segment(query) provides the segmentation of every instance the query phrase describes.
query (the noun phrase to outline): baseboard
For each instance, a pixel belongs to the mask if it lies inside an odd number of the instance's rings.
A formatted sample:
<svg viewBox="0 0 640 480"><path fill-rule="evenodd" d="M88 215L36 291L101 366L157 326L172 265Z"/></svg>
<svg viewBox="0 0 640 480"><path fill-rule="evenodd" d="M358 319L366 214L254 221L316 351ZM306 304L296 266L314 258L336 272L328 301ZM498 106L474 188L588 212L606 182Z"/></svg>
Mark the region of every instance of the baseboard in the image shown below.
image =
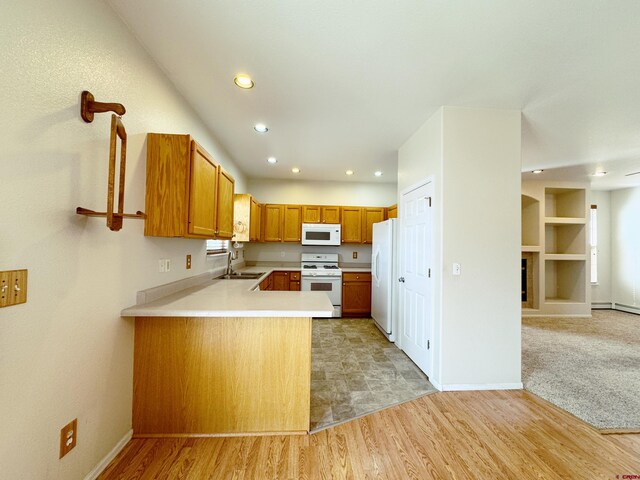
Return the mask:
<svg viewBox="0 0 640 480"><path fill-rule="evenodd" d="M603 309L612 309L614 305L610 302L592 302L591 307L592 310Z"/></svg>
<svg viewBox="0 0 640 480"><path fill-rule="evenodd" d="M636 314L640 314L640 308L635 306L626 305L618 303L613 303L613 309L621 311L628 313Z"/></svg>
<svg viewBox="0 0 640 480"><path fill-rule="evenodd" d="M443 391L443 389L442 385L438 382L429 377L429 382L439 391Z"/></svg>
<svg viewBox="0 0 640 480"><path fill-rule="evenodd" d="M519 390L523 389L523 385L520 381L520 383L509 383L487 384L448 384L442 385L441 391L469 391L492 390Z"/></svg>
<svg viewBox="0 0 640 480"><path fill-rule="evenodd" d="M114 447L92 470L85 476L84 480L95 480L104 470L109 464L120 452L124 447L131 439L133 435L133 430L129 430L118 442Z"/></svg>

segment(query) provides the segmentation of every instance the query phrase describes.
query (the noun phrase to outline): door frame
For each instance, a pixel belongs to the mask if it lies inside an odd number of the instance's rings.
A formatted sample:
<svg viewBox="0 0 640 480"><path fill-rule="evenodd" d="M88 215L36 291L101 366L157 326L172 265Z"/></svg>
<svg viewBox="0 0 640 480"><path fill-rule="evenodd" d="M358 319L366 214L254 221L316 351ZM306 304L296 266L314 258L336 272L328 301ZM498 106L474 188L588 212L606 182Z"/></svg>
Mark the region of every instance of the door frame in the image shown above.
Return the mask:
<svg viewBox="0 0 640 480"><path fill-rule="evenodd" d="M396 233L397 256L396 261L397 266L395 278L397 303L398 327L396 343L404 352L402 341L405 325L402 305L400 301L400 283L398 279L401 275L400 268L402 265L401 257L403 250L401 242L401 234L403 230L404 222L404 217L402 213L403 200L405 195L421 187L431 184L434 190L433 200L435 196L435 180L433 175L429 175L421 180L405 188L400 192L398 204L398 226ZM432 285L429 295L429 307L431 319L429 331L429 337L433 340L433 344L429 351L429 372L425 372L431 381L433 375L435 343L434 335L436 318L434 305L435 289ZM433 212L432 210L430 236L431 234L431 246L429 254L431 259L431 279L435 286L436 274L440 272L434 266L434 233Z"/></svg>

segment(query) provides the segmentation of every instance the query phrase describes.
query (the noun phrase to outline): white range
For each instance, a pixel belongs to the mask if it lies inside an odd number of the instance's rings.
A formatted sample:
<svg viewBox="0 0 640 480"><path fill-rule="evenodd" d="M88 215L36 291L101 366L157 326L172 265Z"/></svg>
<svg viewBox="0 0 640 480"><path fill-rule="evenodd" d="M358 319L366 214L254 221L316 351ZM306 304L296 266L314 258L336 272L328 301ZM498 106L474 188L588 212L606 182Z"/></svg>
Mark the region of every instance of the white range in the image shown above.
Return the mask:
<svg viewBox="0 0 640 480"><path fill-rule="evenodd" d="M341 317L342 283L342 270L338 267L339 254L317 254L303 253L301 256L301 291L321 291L327 293L334 307L333 317Z"/></svg>

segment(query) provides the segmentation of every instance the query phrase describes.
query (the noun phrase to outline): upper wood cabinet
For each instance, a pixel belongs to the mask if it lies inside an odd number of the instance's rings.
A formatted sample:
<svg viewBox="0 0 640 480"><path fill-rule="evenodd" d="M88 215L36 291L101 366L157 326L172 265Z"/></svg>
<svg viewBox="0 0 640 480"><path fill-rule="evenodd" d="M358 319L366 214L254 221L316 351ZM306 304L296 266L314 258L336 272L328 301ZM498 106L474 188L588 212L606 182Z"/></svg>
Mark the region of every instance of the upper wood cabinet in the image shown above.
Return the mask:
<svg viewBox="0 0 640 480"><path fill-rule="evenodd" d="M301 236L302 212L302 207L297 205L284 205L284 222L283 229L284 233L283 238L283 242L301 242Z"/></svg>
<svg viewBox="0 0 640 480"><path fill-rule="evenodd" d="M341 213L342 219L341 223L342 237L342 243L362 243L363 236L362 235L363 220L362 213L362 208L358 207L341 207Z"/></svg>
<svg viewBox="0 0 640 480"><path fill-rule="evenodd" d="M147 139L146 190L145 209L147 216L145 223L145 235L170 237L215 238L231 238L233 222L233 194L234 182L233 177L219 167L208 153L188 135L163 134L149 133Z"/></svg>
<svg viewBox="0 0 640 480"><path fill-rule="evenodd" d="M312 206L306 205L302 207L302 223L340 223L340 206Z"/></svg>
<svg viewBox="0 0 640 480"><path fill-rule="evenodd" d="M266 204L263 208L263 221L262 219L263 230L262 241L267 242L281 242L283 238L284 214L284 205Z"/></svg>
<svg viewBox="0 0 640 480"><path fill-rule="evenodd" d="M216 227L216 237L220 239L231 239L233 235L234 215L234 191L235 181L233 177L221 167L218 167L217 200Z"/></svg>
<svg viewBox="0 0 640 480"><path fill-rule="evenodd" d="M393 205L387 208L387 219L396 218L397 218L397 205Z"/></svg>
<svg viewBox="0 0 640 480"><path fill-rule="evenodd" d="M262 209L260 204L252 197L251 199L250 212L250 225L249 240L257 242L261 240L261 217Z"/></svg>
<svg viewBox="0 0 640 480"><path fill-rule="evenodd" d="M260 237L261 219L261 206L250 194L235 194L234 197L234 240L240 242L259 241Z"/></svg>
<svg viewBox="0 0 640 480"><path fill-rule="evenodd" d="M363 208L363 232L362 230L363 238L362 243L368 244L372 242L372 229L373 224L384 221L385 217L385 208Z"/></svg>

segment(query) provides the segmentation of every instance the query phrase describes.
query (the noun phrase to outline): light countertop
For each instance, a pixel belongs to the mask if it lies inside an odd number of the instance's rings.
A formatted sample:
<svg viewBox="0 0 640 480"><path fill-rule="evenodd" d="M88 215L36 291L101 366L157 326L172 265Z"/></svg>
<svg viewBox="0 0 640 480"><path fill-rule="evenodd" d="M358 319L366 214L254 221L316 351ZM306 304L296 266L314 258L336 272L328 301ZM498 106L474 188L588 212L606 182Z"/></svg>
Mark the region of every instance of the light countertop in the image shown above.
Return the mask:
<svg viewBox="0 0 640 480"><path fill-rule="evenodd" d="M133 306L123 310L120 316L129 317L279 317L332 317L333 307L325 292L275 291L261 291L257 289L260 282L271 272L284 269L277 267L268 267L254 266L237 269L243 273L266 272L260 279L248 280L232 280L216 279L206 280L202 283L168 295L151 302ZM294 271L297 269L287 267L286 270Z"/></svg>

